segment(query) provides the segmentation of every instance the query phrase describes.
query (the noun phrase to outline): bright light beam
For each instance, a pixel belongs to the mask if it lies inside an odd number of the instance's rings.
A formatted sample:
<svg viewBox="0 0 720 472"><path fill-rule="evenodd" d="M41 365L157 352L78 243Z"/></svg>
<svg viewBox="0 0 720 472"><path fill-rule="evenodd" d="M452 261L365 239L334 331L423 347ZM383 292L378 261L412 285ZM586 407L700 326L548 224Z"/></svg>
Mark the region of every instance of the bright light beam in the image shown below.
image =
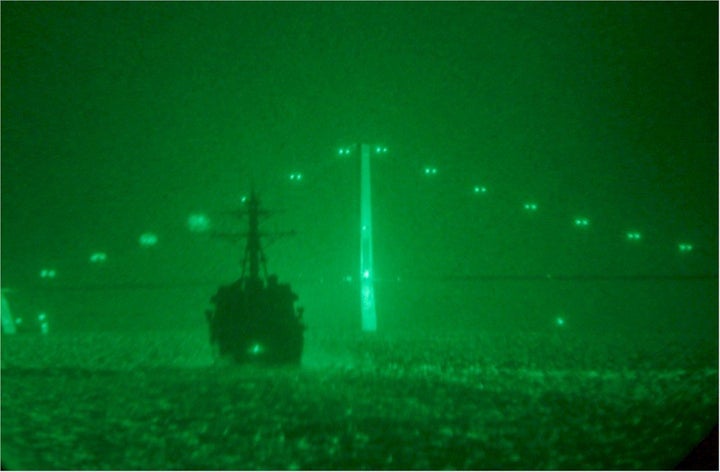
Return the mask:
<svg viewBox="0 0 720 472"><path fill-rule="evenodd" d="M361 245L360 249L361 313L362 330L366 332L375 332L377 328L377 322L373 282L372 253L372 223L371 190L370 146L366 144L361 144L361 204L360 235Z"/></svg>

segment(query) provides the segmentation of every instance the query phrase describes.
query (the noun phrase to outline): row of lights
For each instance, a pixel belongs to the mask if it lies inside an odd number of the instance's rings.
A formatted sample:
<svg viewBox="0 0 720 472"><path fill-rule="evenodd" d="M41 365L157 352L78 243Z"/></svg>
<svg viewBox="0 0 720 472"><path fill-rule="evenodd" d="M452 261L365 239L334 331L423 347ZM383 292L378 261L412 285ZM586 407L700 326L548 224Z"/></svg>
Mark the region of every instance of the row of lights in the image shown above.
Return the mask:
<svg viewBox="0 0 720 472"><path fill-rule="evenodd" d="M210 227L210 221L206 215L198 213L189 215L187 222L188 229L193 232L199 233L208 231ZM146 232L141 234L138 241L141 247L147 248L156 246L158 242L158 235L152 232ZM99 265L107 262L107 254L104 252L95 252L90 255L89 260L90 263ZM50 268L43 268L40 272L40 277L44 279L54 279L57 274L57 270ZM243 197L243 202L246 202L246 197Z"/></svg>
<svg viewBox="0 0 720 472"><path fill-rule="evenodd" d="M189 215L187 222L188 229L193 232L200 233L208 231L210 227L210 220L206 215L199 213ZM158 236L152 232L145 232L139 236L139 244L143 247L151 247L157 245L158 241ZM90 255L90 263L100 264L105 262L107 258L106 252L97 252ZM581 228L588 228L590 223L589 219L582 217L574 219L574 226ZM40 277L46 279L52 279L56 277L56 271L53 269L42 269L40 273ZM639 241L643 238L640 232L626 232L627 240L632 241ZM488 187L481 185L475 185L472 192L477 195L488 194ZM536 202L525 202L522 207L529 212L535 212L539 209ZM679 251L685 253L693 251L693 245L688 243L680 243L678 246ZM303 179L303 174L299 172L294 172L289 174L289 180L300 183ZM438 175L438 168L431 166L424 167L424 174L430 176ZM342 156L352 154L352 148L340 148L337 153ZM387 154L388 148L383 146L376 146L374 150L378 154ZM247 203L247 196L241 196L241 203Z"/></svg>
<svg viewBox="0 0 720 472"><path fill-rule="evenodd" d="M590 224L590 219L583 217L579 217L574 219L574 225L579 228L587 228ZM628 241L640 241L642 237L641 233L632 231L626 234ZM438 170L437 167L431 166L426 166L423 170L424 174L428 176L433 176L438 174ZM539 209L537 203L531 202L526 202L523 206L526 211L531 212L535 212ZM489 191L486 186L476 185L473 188L473 194L485 194ZM692 244L684 243L680 243L678 247L680 252L690 252L693 248ZM341 148L338 152L340 156L351 154L351 148ZM388 153L388 148L379 146L375 148L376 153Z"/></svg>
<svg viewBox="0 0 720 472"><path fill-rule="evenodd" d="M347 147L345 148L339 148L338 151L338 155L343 156L352 154L353 147ZM375 146L374 150L376 154L387 154L388 152L388 148L384 146Z"/></svg>
<svg viewBox="0 0 720 472"><path fill-rule="evenodd" d="M38 313L37 322L41 333L45 335L49 333L49 323L45 312ZM23 325L23 319L19 317L13 320L14 325L18 328Z"/></svg>

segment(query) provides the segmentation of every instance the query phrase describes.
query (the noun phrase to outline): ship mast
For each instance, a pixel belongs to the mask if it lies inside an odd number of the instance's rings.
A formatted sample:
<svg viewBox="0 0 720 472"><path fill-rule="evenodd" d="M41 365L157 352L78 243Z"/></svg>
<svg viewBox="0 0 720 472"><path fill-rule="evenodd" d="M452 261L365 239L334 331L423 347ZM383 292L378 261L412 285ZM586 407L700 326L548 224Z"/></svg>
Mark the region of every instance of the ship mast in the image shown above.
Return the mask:
<svg viewBox="0 0 720 472"><path fill-rule="evenodd" d="M259 200L253 188L248 203L248 225L247 240L244 258L242 262L242 277L248 284L259 285L263 285L260 276L260 266L262 263L263 277L267 278L266 258L262 250L259 227L259 219L261 211L259 207Z"/></svg>
<svg viewBox="0 0 720 472"><path fill-rule="evenodd" d="M241 279L246 286L263 287L265 281L268 277L267 263L261 242L261 237L278 237L295 235L295 231L265 233L260 231L260 218L272 213L260 208L260 201L253 187L250 197L243 200L246 208L231 213L239 217L248 216L248 232L213 232L213 236L234 241L246 239L245 251L241 264L242 270Z"/></svg>

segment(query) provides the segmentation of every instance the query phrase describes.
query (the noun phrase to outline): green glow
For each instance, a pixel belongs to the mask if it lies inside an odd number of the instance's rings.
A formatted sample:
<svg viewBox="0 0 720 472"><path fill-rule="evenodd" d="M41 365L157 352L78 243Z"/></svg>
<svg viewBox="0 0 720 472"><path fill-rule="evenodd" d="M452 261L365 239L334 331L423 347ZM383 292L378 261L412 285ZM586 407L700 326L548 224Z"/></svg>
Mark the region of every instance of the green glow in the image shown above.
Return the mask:
<svg viewBox="0 0 720 472"><path fill-rule="evenodd" d="M368 144L360 144L361 166L360 198L361 202L360 223L361 230L360 239L360 264L361 286L361 322L362 330L366 332L373 332L377 330L377 323L373 281L371 277L373 264L371 185L371 150Z"/></svg>
<svg viewBox="0 0 720 472"><path fill-rule="evenodd" d="M40 273L40 277L43 278L55 278L57 272L53 269L42 269Z"/></svg>
<svg viewBox="0 0 720 472"><path fill-rule="evenodd" d="M247 196L242 196L241 199L241 203L246 203L247 201Z"/></svg>
<svg viewBox="0 0 720 472"><path fill-rule="evenodd" d="M484 186L475 186L473 189L474 193L478 194L481 193L485 193L487 192L487 188Z"/></svg>
<svg viewBox="0 0 720 472"><path fill-rule="evenodd" d="M264 349L262 345L258 343L254 343L248 350L249 353L256 356L264 352Z"/></svg>
<svg viewBox="0 0 720 472"><path fill-rule="evenodd" d="M345 149L342 148L338 150L338 154L341 156L345 154Z"/></svg>
<svg viewBox="0 0 720 472"><path fill-rule="evenodd" d="M49 325L47 322L43 322L40 326L42 335L43 334L48 334L49 329Z"/></svg>
<svg viewBox="0 0 720 472"><path fill-rule="evenodd" d="M681 243L678 245L680 252L689 252L693 250L693 245L688 243Z"/></svg>
<svg viewBox="0 0 720 472"><path fill-rule="evenodd" d="M46 313L43 312L38 315L38 320L41 321L45 321L47 317Z"/></svg>
<svg viewBox="0 0 720 472"><path fill-rule="evenodd" d="M291 173L289 176L290 180L295 181L301 181L303 177L303 174L301 173Z"/></svg>
<svg viewBox="0 0 720 472"><path fill-rule="evenodd" d="M538 207L539 206L535 203L529 202L531 203L525 203L524 205L524 209L530 211L537 211Z"/></svg>
<svg viewBox="0 0 720 472"><path fill-rule="evenodd" d="M433 167L425 167L424 172L427 175L436 175L438 171L437 168Z"/></svg>
<svg viewBox="0 0 720 472"><path fill-rule="evenodd" d="M574 222L575 225L579 227L588 227L589 225L589 220L586 218L576 218Z"/></svg>
<svg viewBox="0 0 720 472"><path fill-rule="evenodd" d="M157 236L153 233L145 233L140 236L140 240L139 241L142 247L147 247L156 245L158 240Z"/></svg>
<svg viewBox="0 0 720 472"><path fill-rule="evenodd" d="M641 240L642 236L641 237L641 233L637 232L628 232L627 234L627 238L628 240L637 241Z"/></svg>
<svg viewBox="0 0 720 472"><path fill-rule="evenodd" d="M97 253L93 253L90 257L90 262L95 263L101 263L106 261L106 254L103 252L95 252Z"/></svg>
<svg viewBox="0 0 720 472"><path fill-rule="evenodd" d="M22 318L16 318L15 320L15 324L17 325L22 324L23 320Z"/></svg>
<svg viewBox="0 0 720 472"><path fill-rule="evenodd" d="M564 326L565 322L564 318L560 317L557 317L556 320L556 325L559 326Z"/></svg>
<svg viewBox="0 0 720 472"><path fill-rule="evenodd" d="M189 229L193 232L206 232L210 226L210 222L207 216L203 214L191 214L188 218L187 224Z"/></svg>

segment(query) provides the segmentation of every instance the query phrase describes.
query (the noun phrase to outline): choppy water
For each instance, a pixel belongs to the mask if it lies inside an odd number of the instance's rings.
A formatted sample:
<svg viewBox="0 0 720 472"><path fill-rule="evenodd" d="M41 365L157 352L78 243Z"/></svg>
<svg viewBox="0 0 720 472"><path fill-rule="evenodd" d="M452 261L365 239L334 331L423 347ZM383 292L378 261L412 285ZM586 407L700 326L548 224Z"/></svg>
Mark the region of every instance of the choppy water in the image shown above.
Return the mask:
<svg viewBox="0 0 720 472"><path fill-rule="evenodd" d="M496 469L659 469L673 466L718 419L717 341L654 336L636 340L609 336L595 338L522 333L514 335L466 334L418 337L342 337L309 333L302 367L268 369L215 365L204 332L153 332L141 336L113 333L6 336L2 346L2 459L5 467L39 469Z"/></svg>

